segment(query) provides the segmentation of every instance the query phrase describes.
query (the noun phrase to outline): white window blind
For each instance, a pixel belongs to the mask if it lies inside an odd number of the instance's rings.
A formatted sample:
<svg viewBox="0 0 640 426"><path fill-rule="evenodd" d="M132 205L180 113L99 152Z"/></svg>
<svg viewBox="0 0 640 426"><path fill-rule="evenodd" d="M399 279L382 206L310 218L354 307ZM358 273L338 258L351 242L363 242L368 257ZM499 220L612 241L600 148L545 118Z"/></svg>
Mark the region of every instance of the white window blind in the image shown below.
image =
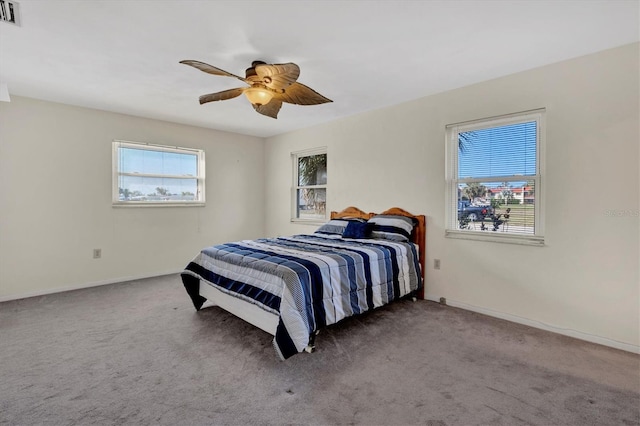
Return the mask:
<svg viewBox="0 0 640 426"><path fill-rule="evenodd" d="M448 154L447 173L447 235L460 238L487 239L533 244L543 244L541 158L544 110L529 112L447 126L447 150Z"/></svg>
<svg viewBox="0 0 640 426"><path fill-rule="evenodd" d="M154 205L203 205L205 201L204 193L205 176L204 151L195 149L165 146L123 141L113 141L113 204L117 206Z"/></svg>

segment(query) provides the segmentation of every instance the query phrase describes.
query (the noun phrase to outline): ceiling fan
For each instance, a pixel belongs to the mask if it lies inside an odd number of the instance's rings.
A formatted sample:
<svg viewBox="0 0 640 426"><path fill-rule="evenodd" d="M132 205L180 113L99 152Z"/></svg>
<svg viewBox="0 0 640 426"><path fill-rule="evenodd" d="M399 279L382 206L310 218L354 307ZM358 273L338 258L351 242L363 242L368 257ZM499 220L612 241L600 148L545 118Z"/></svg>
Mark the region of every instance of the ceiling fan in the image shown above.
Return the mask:
<svg viewBox="0 0 640 426"><path fill-rule="evenodd" d="M193 60L184 60L179 63L188 65L210 74L237 78L250 86L248 87L236 88L200 96L199 100L200 104L215 101L225 100L234 98L244 93L258 113L276 119L283 102L301 105L313 105L325 103L332 101L310 88L296 81L300 73L300 68L295 63L273 64L267 64L261 61L253 61L251 67L246 69L246 77L241 77L205 63Z"/></svg>

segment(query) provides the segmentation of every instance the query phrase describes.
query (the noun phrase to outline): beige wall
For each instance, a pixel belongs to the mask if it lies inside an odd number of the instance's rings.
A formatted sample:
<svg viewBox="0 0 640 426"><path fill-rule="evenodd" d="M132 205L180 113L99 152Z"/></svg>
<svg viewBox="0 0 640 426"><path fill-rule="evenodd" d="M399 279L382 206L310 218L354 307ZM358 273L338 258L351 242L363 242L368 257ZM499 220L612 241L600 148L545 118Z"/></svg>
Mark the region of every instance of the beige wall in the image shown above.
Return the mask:
<svg viewBox="0 0 640 426"><path fill-rule="evenodd" d="M0 102L0 300L178 271L204 246L231 240L262 237L264 229L264 165L264 144L262 139L13 96L10 103ZM206 207L116 208L111 207L111 142L116 139L199 148L206 150ZM93 248L102 248L102 259L92 259Z"/></svg>
<svg viewBox="0 0 640 426"><path fill-rule="evenodd" d="M295 132L266 139L266 234L275 235L312 232L316 227L290 223L291 151L322 146L328 146L328 210L339 210L352 204L370 212L397 206L428 216L426 288L427 299L446 297L451 304L624 349L639 351L639 270L640 220L637 215L640 206L639 145L639 44L634 44L517 74ZM533 109L546 107L546 247L535 247L445 238L445 157L444 131L447 124ZM442 270L433 270L433 258L441 259ZM622 211L622 216L609 216L608 210Z"/></svg>
<svg viewBox="0 0 640 426"><path fill-rule="evenodd" d="M332 123L267 139L262 139L17 97L0 105L0 300L178 271L204 246L240 239L311 232L317 227L290 223L291 152L327 145L329 181L328 210L338 210L350 205L377 212L395 205L428 216L426 285L428 299L447 298L447 303L624 349L639 351L640 220L634 213L640 210L639 45L634 44L336 121ZM446 124L543 107L547 108L546 199L546 246L542 248L444 238L444 130ZM207 156L207 206L203 208L111 208L111 140L118 139L204 148ZM102 248L103 259L92 260L92 248ZM431 267L435 258L442 259L441 271ZM608 210L621 212L621 216L607 215Z"/></svg>

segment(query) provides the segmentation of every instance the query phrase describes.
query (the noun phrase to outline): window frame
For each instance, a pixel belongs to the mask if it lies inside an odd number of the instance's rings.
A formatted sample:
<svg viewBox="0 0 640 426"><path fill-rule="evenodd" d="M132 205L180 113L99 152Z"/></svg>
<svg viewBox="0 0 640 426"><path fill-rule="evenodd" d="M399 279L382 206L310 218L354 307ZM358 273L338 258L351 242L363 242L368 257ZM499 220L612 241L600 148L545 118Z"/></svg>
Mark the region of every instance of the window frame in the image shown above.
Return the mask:
<svg viewBox="0 0 640 426"><path fill-rule="evenodd" d="M532 110L446 125L445 130L446 157L445 176L446 183L445 188L446 197L445 204L445 237L452 238L540 246L544 246L544 179L545 139L546 127L545 122L546 108ZM532 177L519 175L492 177L468 178L458 178L458 160L459 156L458 137L459 133L523 123L536 121L536 174ZM486 231L466 230L458 229L458 184L463 183L472 183L521 181L525 179L534 181L535 194L534 213L534 235Z"/></svg>
<svg viewBox="0 0 640 426"><path fill-rule="evenodd" d="M326 146L298 151L291 153L293 174L291 197L291 222L314 224L324 224L327 220L327 214L328 210L325 205L325 214L324 218L307 219L298 217L298 189L325 189L325 203L326 201L326 194L328 194L328 184L329 180L328 175L328 151ZM299 160L300 158L323 154L327 156L327 183L322 185L299 185L299 177L298 173L299 169Z"/></svg>
<svg viewBox="0 0 640 426"><path fill-rule="evenodd" d="M112 207L165 207L188 206L205 206L205 154L204 150L198 149L138 142L119 140L113 140L112 145ZM119 187L119 178L123 175L156 178L187 179L196 179L197 185L197 193L194 201L181 200L177 201L128 201L120 200ZM139 149L149 151L168 152L182 154L196 155L197 159L197 176L191 176L187 177L183 176L165 174L141 173L125 173L120 171L120 157L117 150L121 148Z"/></svg>

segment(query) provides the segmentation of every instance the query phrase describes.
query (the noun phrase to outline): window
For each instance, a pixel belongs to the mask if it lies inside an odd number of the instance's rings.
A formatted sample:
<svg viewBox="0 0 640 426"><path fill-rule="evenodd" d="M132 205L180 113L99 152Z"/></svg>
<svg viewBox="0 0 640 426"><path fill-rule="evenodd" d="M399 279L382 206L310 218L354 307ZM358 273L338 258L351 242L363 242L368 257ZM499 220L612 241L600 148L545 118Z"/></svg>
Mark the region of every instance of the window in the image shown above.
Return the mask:
<svg viewBox="0 0 640 426"><path fill-rule="evenodd" d="M447 126L447 228L446 233L448 237L543 245L542 197L543 193L542 174L544 120L544 109Z"/></svg>
<svg viewBox="0 0 640 426"><path fill-rule="evenodd" d="M113 141L113 179L112 202L114 206L160 206L183 205L204 205L205 199L205 172L204 151L200 150L121 141Z"/></svg>
<svg viewBox="0 0 640 426"><path fill-rule="evenodd" d="M325 147L308 151L292 153L293 165L292 220L307 221L326 221L327 170L327 151Z"/></svg>

